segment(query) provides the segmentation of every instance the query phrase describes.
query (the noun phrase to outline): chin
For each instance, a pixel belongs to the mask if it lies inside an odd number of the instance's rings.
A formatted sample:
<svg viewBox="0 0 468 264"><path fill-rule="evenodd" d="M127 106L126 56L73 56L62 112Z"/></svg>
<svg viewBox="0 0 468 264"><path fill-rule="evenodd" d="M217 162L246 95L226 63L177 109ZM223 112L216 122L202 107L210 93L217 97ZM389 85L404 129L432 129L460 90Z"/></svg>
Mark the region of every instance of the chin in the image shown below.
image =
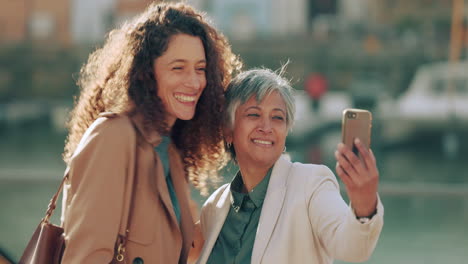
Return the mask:
<svg viewBox="0 0 468 264"><path fill-rule="evenodd" d="M178 119L187 121L193 119L194 115L194 113L190 114L185 114L177 115L177 117Z"/></svg>
<svg viewBox="0 0 468 264"><path fill-rule="evenodd" d="M265 157L265 155L259 157L254 160L256 164L263 166L267 166L269 167L273 166L276 161L278 160L279 156L271 156Z"/></svg>

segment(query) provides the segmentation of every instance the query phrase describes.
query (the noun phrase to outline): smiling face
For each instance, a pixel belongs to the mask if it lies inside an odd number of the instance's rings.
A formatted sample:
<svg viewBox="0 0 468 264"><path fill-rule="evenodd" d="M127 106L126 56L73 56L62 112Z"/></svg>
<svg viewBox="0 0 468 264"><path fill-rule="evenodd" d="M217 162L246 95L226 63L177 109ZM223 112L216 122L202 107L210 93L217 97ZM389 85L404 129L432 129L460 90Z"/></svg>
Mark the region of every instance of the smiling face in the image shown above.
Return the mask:
<svg viewBox="0 0 468 264"><path fill-rule="evenodd" d="M231 141L235 149L237 161L240 166L254 166L266 168L270 168L276 161L284 150L286 138L288 131L286 106L281 96L277 91L267 95L259 104L254 96L238 107L235 113L235 119L231 133L227 138L228 142Z"/></svg>
<svg viewBox="0 0 468 264"><path fill-rule="evenodd" d="M177 119L188 120L193 118L198 100L206 85L206 79L205 75L206 65L206 59L203 44L199 37L192 36L185 34L179 34L172 37L164 54L154 60L154 72L158 85L158 95L162 101L167 112L166 122L171 127Z"/></svg>

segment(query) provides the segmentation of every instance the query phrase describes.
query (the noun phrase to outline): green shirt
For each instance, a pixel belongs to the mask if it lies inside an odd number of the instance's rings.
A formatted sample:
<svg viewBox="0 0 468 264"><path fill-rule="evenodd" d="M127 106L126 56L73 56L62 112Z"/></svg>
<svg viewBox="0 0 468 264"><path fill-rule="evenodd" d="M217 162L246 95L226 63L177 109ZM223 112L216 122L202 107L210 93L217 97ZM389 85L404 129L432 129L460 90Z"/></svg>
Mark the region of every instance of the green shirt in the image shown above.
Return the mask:
<svg viewBox="0 0 468 264"><path fill-rule="evenodd" d="M176 194L174 186L172 181L172 177L170 176L168 148L170 143L170 138L167 136L163 136L162 139L161 143L157 146L155 147L155 151L158 153L163 166L164 173L167 185L171 200L177 220L178 220L180 224L180 208Z"/></svg>
<svg viewBox="0 0 468 264"><path fill-rule="evenodd" d="M230 200L231 206L223 226L217 239L207 263L210 264L217 264L221 263L232 264L250 263L258 224L261 213L263 203L266 193L271 174L271 168L264 178L253 190L248 193L242 193L242 188L244 184L240 172L238 172L232 181L230 186L231 192Z"/></svg>

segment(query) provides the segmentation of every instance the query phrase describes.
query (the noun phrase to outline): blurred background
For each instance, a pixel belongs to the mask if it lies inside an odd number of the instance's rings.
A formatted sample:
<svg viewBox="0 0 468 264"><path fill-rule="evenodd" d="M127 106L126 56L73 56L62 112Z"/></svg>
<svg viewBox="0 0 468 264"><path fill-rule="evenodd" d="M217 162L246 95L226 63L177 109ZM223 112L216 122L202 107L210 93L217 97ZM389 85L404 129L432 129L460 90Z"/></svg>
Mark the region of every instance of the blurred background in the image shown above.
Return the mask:
<svg viewBox="0 0 468 264"><path fill-rule="evenodd" d="M373 111L372 147L377 157L381 177L380 194L385 207L385 225L377 247L369 263L468 263L468 2L460 0L188 0L190 4L206 12L216 25L229 39L235 52L243 59L246 69L261 66L277 69L288 61L287 74L297 92L297 121L287 140L287 150L295 161L327 164L334 169L333 153L341 137L341 112L346 107L364 108ZM79 70L90 52L102 45L106 32L144 9L152 1L146 0L0 0L0 209L0 263L16 263L39 220L43 217L49 200L57 188L65 167L61 157L66 136L65 121L79 90L75 84ZM225 181L230 181L234 170L225 172ZM58 209L52 220L57 224L60 213ZM205 199L194 192L200 206Z"/></svg>

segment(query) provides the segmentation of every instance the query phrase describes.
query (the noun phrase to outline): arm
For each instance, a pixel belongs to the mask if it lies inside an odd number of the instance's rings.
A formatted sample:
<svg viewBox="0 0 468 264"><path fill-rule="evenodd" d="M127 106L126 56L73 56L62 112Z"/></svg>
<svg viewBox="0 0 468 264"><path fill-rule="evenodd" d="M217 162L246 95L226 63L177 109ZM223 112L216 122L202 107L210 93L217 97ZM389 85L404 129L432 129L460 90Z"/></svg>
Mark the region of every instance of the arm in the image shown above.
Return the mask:
<svg viewBox="0 0 468 264"><path fill-rule="evenodd" d="M320 172L322 179L318 184L308 203L309 218L314 229L322 246L326 251L328 255L334 258L350 262L361 262L367 260L371 255L377 243L383 223L383 208L379 199L377 214L367 223L363 224L358 221L351 207L347 205L341 196L338 183L332 172L328 168L322 167L325 169ZM311 189L311 186L306 188Z"/></svg>
<svg viewBox="0 0 468 264"><path fill-rule="evenodd" d="M229 185L230 184L225 184L213 192L201 208L200 219L196 226L195 243L195 249L193 249L196 254L198 259L196 263L206 263L207 260L210 254L214 243L213 239L216 240L225 218L230 207L225 207L231 203L226 203L220 204L219 202Z"/></svg>
<svg viewBox="0 0 468 264"><path fill-rule="evenodd" d="M203 235L201 231L201 225L199 220L196 220L200 217L198 217L199 213L197 204L193 199L189 199L190 208L193 218L195 224L194 235L194 239L192 244L192 248L190 249L188 259L188 263L195 263L195 262L198 258L199 257L204 243L204 239Z"/></svg>
<svg viewBox="0 0 468 264"><path fill-rule="evenodd" d="M201 253L204 243L204 237L201 230L201 225L199 220L195 225L194 236L194 240L192 246L190 250L188 259L188 263L195 263L195 262L199 257Z"/></svg>
<svg viewBox="0 0 468 264"><path fill-rule="evenodd" d="M108 263L112 260L114 253L114 248L123 212L125 184L127 179L128 170L132 155L135 151L134 141L135 135L132 127L125 124L125 119L112 120L98 119L90 128L83 138L74 154L70 166L70 180L71 186L69 202L66 208L64 226L66 237L66 248L62 259L62 263Z"/></svg>
<svg viewBox="0 0 468 264"><path fill-rule="evenodd" d="M346 190L354 209L356 216L361 217L368 217L375 213L377 202L377 192L379 180L379 175L375 158L372 151L367 150L360 140L356 139L355 144L359 151L362 158L361 161L348 147L341 143L338 146L338 150L334 153L337 160L336 170L338 175L346 186Z"/></svg>

